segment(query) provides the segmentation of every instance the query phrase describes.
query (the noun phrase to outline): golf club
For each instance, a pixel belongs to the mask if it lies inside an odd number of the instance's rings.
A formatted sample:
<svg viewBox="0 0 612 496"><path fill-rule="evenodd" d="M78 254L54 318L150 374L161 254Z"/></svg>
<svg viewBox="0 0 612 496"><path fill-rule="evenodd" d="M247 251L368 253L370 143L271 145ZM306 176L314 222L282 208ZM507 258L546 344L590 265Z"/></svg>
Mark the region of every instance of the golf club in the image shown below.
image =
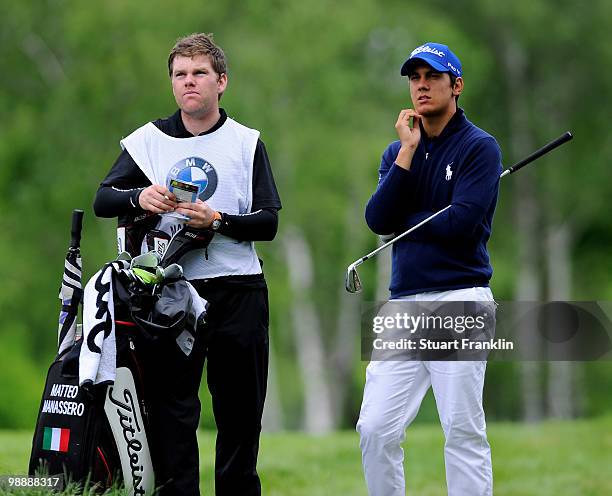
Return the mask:
<svg viewBox="0 0 612 496"><path fill-rule="evenodd" d="M367 260L397 241L403 238L450 208L451 204L433 214L414 226L390 240L371 252L349 265L345 277L345 288L350 293L359 293L362 289L362 285L356 269L360 265ZM571 140L573 136L571 132L567 131L556 139L542 147L525 158L502 172L500 176L500 179L507 175L513 174L530 163L563 144Z"/></svg>

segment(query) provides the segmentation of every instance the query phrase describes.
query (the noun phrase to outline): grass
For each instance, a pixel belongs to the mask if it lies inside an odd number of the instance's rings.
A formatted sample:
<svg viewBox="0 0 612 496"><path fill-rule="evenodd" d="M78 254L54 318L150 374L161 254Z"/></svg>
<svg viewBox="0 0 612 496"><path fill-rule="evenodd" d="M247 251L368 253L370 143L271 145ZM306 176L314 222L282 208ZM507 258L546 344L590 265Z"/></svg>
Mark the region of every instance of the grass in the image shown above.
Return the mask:
<svg viewBox="0 0 612 496"><path fill-rule="evenodd" d="M600 496L612 494L612 416L597 419L562 422L548 422L534 425L495 423L489 425L489 437L492 447L496 496ZM297 433L263 434L258 467L265 496L358 496L367 494L362 475L357 433L346 431L318 437ZM444 440L439 425L418 424L409 428L404 446L407 493L422 496L437 496L446 494L444 474L443 447ZM0 474L22 474L26 471L31 439L31 433L0 431ZM213 495L214 433L200 432L201 467L201 489L203 495Z"/></svg>

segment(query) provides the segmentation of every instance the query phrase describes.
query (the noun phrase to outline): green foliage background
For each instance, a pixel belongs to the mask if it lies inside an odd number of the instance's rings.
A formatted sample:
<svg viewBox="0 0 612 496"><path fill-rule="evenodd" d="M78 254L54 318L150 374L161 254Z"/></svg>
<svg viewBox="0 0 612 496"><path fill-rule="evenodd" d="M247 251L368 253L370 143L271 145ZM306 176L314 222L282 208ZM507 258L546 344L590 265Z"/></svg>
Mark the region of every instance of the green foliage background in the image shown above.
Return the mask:
<svg viewBox="0 0 612 496"><path fill-rule="evenodd" d="M82 247L86 277L115 254L115 222L94 217L91 206L98 185L119 153L119 139L147 121L171 114L175 108L166 71L166 57L176 37L198 31L213 32L229 58L230 85L221 103L232 117L263 132L283 203L279 239L290 225L300 226L312 250L315 270L314 299L325 337L334 335L345 266L377 245L363 220L363 207L375 187L380 154L395 135L393 126L399 109L410 105L406 84L399 76L399 67L413 47L432 39L449 44L462 59L467 88L460 100L470 119L499 138L506 165L522 158L512 148L512 96L520 90L529 111L523 123L536 146L570 128L577 134L573 144L543 160L541 166L528 172L541 198L541 207L550 222L569 219L575 228L571 255L574 299L609 300L612 296L610 244L612 237L608 204L612 187L609 165L612 151L607 135L612 81L608 74L612 61L609 27L612 5L602 0L588 3L519 0L505 5L491 0L473 0L452 5L437 1L426 4L386 0L233 1L215 2L109 1L84 3L72 0L0 1L0 44L0 253L4 275L0 291L0 348L0 427L32 427L44 378L56 341L57 296L73 207L86 209ZM276 352L282 400L288 428L300 425L301 392L290 330L291 294L281 242L258 245L270 287L272 344ZM492 286L498 299L510 299L515 291L517 246L513 217L520 201L510 180L503 186L490 247L495 270ZM515 419L520 417L516 368L514 364L491 364L485 397L490 418ZM611 410L612 370L608 362L585 366L585 415L596 415ZM527 70L517 86L505 76L499 56L508 40L517 43L526 57ZM363 382L363 364L356 359L349 404L341 423L345 428L354 425ZM362 267L367 299L374 299L374 264ZM436 418L431 400L424 406L423 419ZM209 408L203 425L212 426Z"/></svg>

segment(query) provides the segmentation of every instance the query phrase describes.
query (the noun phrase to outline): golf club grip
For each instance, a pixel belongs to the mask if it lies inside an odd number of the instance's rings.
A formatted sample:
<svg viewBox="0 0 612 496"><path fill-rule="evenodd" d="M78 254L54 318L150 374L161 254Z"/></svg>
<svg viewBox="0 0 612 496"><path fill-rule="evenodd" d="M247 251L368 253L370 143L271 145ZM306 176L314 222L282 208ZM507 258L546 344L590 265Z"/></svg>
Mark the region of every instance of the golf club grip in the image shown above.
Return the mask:
<svg viewBox="0 0 612 496"><path fill-rule="evenodd" d="M571 140L573 137L572 132L568 131L553 141L544 146L508 169L510 175L513 173L549 152L561 145Z"/></svg>
<svg viewBox="0 0 612 496"><path fill-rule="evenodd" d="M79 248L80 244L84 211L79 209L74 209L72 216L71 239L70 248Z"/></svg>

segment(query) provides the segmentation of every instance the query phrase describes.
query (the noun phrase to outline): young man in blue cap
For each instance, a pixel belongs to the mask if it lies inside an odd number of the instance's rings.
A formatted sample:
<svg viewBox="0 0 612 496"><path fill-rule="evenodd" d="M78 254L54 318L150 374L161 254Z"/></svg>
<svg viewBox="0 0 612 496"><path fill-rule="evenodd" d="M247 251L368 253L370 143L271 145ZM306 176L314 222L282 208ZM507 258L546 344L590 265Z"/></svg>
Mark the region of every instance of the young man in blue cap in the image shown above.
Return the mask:
<svg viewBox="0 0 612 496"><path fill-rule="evenodd" d="M501 152L494 138L469 122L456 103L464 87L461 62L447 46L436 43L426 43L413 51L401 69L401 75L408 77L413 109L402 109L395 125L399 139L388 146L382 157L378 186L366 208L366 220L372 231L381 235L404 231L451 203L451 208L394 245L392 258L391 299L411 301L494 301L488 285L492 272L486 247L491 231L501 169ZM373 496L405 496L402 443L406 429L417 414L424 395L432 387L446 441L444 450L448 494L452 496L484 496L492 494L492 473L490 448L487 440L482 398L486 361L371 361L367 369L363 401L357 429L360 434L363 465L369 494Z"/></svg>

